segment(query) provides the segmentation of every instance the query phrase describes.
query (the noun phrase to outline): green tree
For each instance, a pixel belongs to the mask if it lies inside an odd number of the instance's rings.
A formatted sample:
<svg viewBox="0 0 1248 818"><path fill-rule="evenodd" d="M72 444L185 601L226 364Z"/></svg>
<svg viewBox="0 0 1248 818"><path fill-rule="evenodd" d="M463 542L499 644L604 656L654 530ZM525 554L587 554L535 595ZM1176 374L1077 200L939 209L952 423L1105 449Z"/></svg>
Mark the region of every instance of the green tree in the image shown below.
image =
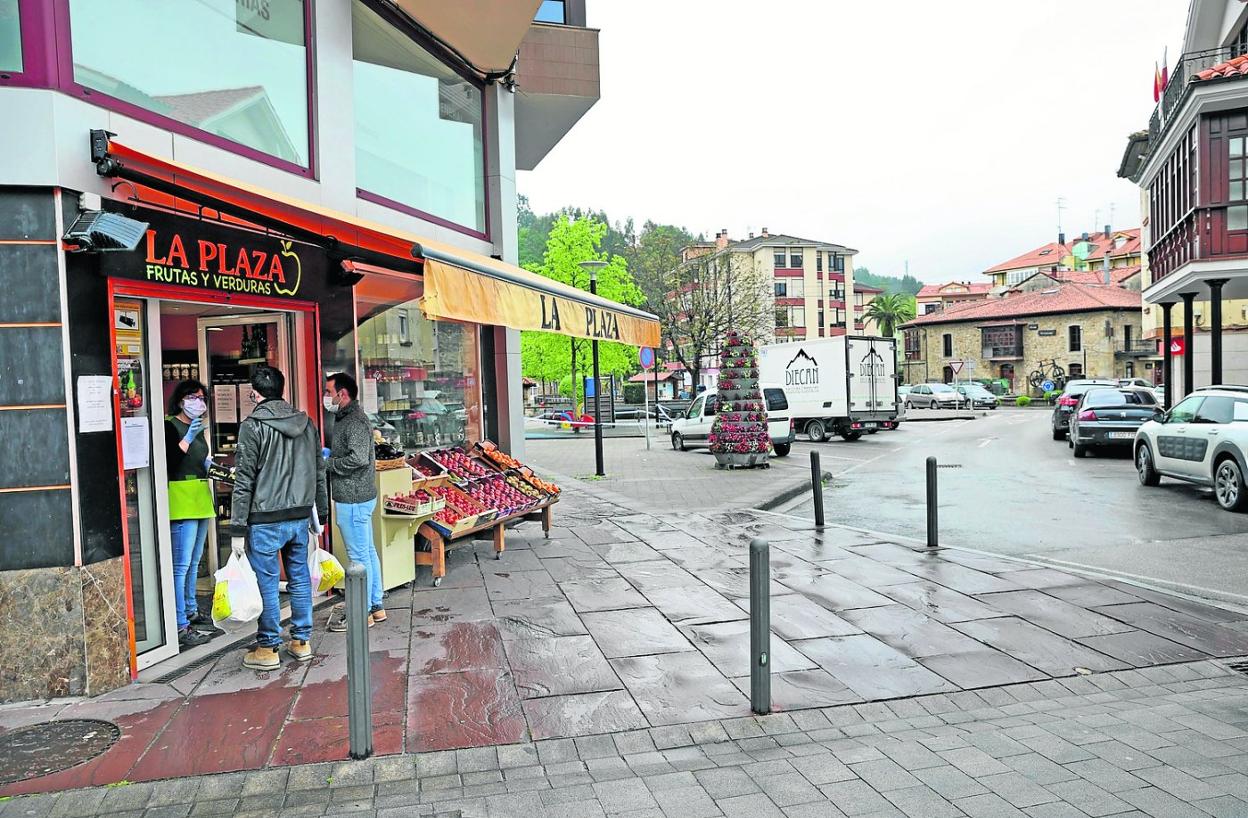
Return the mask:
<svg viewBox="0 0 1248 818"><path fill-rule="evenodd" d="M864 311L864 320L874 322L879 329L881 335L888 337L895 335L898 327L915 317L915 302L914 297L903 293L887 293L878 296L869 303Z"/></svg>
<svg viewBox="0 0 1248 818"><path fill-rule="evenodd" d="M589 273L580 266L581 261L597 260L608 262L598 273L597 291L603 298L630 305L640 305L645 298L628 271L626 259L619 255L610 256L599 248L608 232L607 223L588 217L573 219L561 213L550 228L541 263L527 266L533 272L586 291L590 289ZM571 372L575 374L571 384L574 406L579 403L583 378L592 374L591 341L552 333L525 331L521 335L522 370L525 375L543 381L560 381ZM600 371L602 375L626 375L636 367L636 347L614 342L599 342Z"/></svg>
<svg viewBox="0 0 1248 818"><path fill-rule="evenodd" d="M859 267L854 270L854 282L877 287L888 293L907 293L913 295L918 293L923 283L913 276L907 274L901 277L873 274L867 267Z"/></svg>

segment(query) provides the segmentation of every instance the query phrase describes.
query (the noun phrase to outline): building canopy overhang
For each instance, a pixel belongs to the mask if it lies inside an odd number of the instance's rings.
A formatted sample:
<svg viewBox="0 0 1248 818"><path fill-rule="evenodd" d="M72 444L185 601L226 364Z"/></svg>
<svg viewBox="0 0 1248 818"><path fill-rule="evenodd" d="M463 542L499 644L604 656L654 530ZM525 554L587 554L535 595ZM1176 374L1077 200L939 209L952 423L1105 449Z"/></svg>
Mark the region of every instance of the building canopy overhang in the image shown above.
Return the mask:
<svg viewBox="0 0 1248 818"><path fill-rule="evenodd" d="M660 325L656 316L549 279L497 259L280 194L142 152L118 142L110 142L106 153L97 157L97 169L102 175L117 177L214 209L224 215L284 232L302 240L324 244L342 257L345 268L365 270L370 267L408 272L418 265L425 276L421 307L426 317L549 332L576 337L655 347L660 344Z"/></svg>
<svg viewBox="0 0 1248 818"><path fill-rule="evenodd" d="M501 75L511 68L517 51L539 8L542 0L458 0L452 3L441 0L383 0L386 4L398 9L429 32L435 32L438 39L455 51L458 56L485 76Z"/></svg>

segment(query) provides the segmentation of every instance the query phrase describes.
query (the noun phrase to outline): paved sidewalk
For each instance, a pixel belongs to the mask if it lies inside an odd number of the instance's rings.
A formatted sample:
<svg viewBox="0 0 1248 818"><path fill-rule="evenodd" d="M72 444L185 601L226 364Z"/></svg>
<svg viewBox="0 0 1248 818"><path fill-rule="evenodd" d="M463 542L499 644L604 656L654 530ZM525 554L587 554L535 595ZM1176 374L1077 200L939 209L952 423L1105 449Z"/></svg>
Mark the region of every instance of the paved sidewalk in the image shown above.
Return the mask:
<svg viewBox="0 0 1248 818"><path fill-rule="evenodd" d="M646 451L644 440L637 438L603 439L605 478L588 480L594 493L638 512L661 512L677 509L693 509L703 512L744 508L766 507L779 496L794 497L809 488L810 470L808 455L793 453L786 457L770 459L770 469L717 470L715 459L706 448L692 448L684 452L674 451L665 436L654 436L651 450ZM587 438L556 440L527 440L525 460L541 472L554 476L561 484L585 481L593 477L596 466L593 436Z"/></svg>
<svg viewBox="0 0 1248 818"><path fill-rule="evenodd" d="M471 749L466 757L488 757L531 742L655 730L685 731L748 714L748 541L761 535L771 541L773 706L793 714L834 706L936 695L932 701L978 701L969 691L1038 682L1055 696L1106 684L1115 672L1189 663L1248 654L1248 616L1129 586L954 549L931 552L840 527L817 531L807 521L759 512L643 515L596 497L574 484L558 507L550 540L529 524L508 535L509 549L496 561L488 542L451 552L444 584L435 590L423 571L416 587L391 592L386 601L391 620L371 632L375 748L380 755ZM0 707L0 734L52 719L93 718L115 722L122 738L99 757L68 769L0 787L0 796L268 768L279 778L284 767L346 758L345 638L323 633L319 617L312 661L265 674L244 670L234 652L165 684L136 684L100 697Z"/></svg>
<svg viewBox="0 0 1248 818"><path fill-rule="evenodd" d="M629 816L783 818L901 817L1068 818L1099 816L1174 818L1248 815L1248 679L1211 661L859 705L493 747L87 789L0 802L0 816L202 816L457 816L461 818Z"/></svg>

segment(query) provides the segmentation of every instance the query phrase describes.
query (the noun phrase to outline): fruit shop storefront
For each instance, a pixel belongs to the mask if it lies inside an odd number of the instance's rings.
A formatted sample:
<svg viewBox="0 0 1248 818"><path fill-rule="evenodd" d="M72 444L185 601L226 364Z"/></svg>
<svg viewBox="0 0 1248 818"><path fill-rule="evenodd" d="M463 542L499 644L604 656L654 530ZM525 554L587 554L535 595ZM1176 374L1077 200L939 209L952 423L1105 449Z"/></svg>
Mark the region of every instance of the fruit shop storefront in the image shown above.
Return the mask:
<svg viewBox="0 0 1248 818"><path fill-rule="evenodd" d="M83 612L37 637L85 659L87 668L67 673L55 660L0 667L0 701L59 695L96 695L136 679L150 679L250 635L238 630L180 654L175 619L164 427L174 387L188 379L204 384L208 409L206 432L214 461L229 468L241 424L253 408L248 383L256 365L274 365L286 375L286 400L311 416L330 443L333 419L321 403L325 377L339 370L354 374L376 440L414 466L378 473L379 489L397 498L390 511L380 501L373 530L395 543L395 531L406 533L408 553L416 550L418 527L403 515L432 509L406 507L428 471L431 487L457 456L499 469L487 496L501 506L515 497L516 508L543 496L541 479L497 464L518 465L506 452L522 455L522 411L517 330L537 330L644 345L656 345L659 326L653 316L550 281L499 260L281 196L145 154L115 142L95 158L100 175L115 177L116 198L83 204L71 191L61 191L62 222L68 227L100 213L124 216L141 236L134 249L96 249L89 237L75 244L72 228L61 237L72 394L65 403L70 430L70 473L60 526L72 525L83 585ZM209 608L213 573L228 557L229 484L212 482L217 525L211 525L197 588L201 611ZM388 588L414 579L409 559L389 562L383 552L383 570ZM463 529L463 521L442 512L444 540ZM331 546L347 562L334 525ZM38 515L43 509L13 507L3 511Z"/></svg>

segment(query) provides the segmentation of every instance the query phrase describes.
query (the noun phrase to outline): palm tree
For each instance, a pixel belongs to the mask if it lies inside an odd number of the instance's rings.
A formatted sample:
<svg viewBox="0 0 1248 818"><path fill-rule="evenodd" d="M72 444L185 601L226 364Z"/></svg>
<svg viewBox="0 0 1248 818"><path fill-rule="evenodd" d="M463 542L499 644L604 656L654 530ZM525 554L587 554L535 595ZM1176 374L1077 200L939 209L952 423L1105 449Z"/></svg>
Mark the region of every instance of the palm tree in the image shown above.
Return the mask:
<svg viewBox="0 0 1248 818"><path fill-rule="evenodd" d="M894 335L898 327L914 318L916 311L913 297L903 293L881 294L869 302L864 312L864 319L875 323L879 329L881 336L890 337Z"/></svg>

